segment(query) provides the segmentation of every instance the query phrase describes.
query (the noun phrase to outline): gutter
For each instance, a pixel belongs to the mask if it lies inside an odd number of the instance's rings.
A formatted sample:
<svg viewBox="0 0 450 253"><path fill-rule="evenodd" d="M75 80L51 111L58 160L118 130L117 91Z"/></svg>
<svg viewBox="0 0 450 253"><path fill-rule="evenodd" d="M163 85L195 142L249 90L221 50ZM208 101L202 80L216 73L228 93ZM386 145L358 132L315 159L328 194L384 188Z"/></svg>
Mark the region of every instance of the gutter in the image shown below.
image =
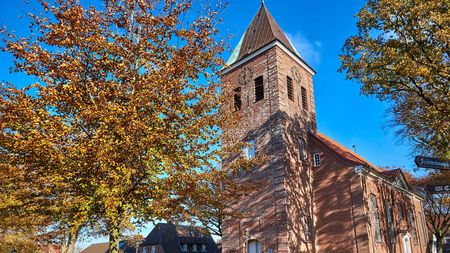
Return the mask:
<svg viewBox="0 0 450 253"><path fill-rule="evenodd" d="M358 166L354 166L355 171L357 174L364 175L369 175L373 177L374 178L378 179L378 180L396 188L396 189L406 193L414 196L420 199L420 200L424 200L424 197L421 195L417 193L404 189L393 183L389 180L377 174L379 172L375 173L373 172L375 171L373 168L362 165L356 165Z"/></svg>

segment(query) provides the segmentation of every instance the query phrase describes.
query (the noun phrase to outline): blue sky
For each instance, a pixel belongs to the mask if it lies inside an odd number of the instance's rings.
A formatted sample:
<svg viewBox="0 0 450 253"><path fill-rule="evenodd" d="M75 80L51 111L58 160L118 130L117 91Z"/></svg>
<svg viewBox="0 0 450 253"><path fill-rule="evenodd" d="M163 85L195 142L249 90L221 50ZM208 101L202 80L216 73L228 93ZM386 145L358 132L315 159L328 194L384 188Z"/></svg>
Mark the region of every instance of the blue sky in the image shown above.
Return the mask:
<svg viewBox="0 0 450 253"><path fill-rule="evenodd" d="M300 54L318 72L314 79L318 129L322 132L350 149L354 144L358 153L374 164L380 166L399 166L405 169L410 170L415 168L414 161L407 143L401 144L394 134L393 130L386 127L386 123L389 118L387 103L383 103L374 98L368 98L360 95L358 83L344 80L346 75L336 72L340 65L338 56L346 38L351 35L356 33L356 20L354 16L363 5L363 1L335 0L308 1L304 0L266 0L266 5L271 13L289 37ZM225 37L229 34L233 35L230 45L233 49L260 6L261 0L230 0L230 4L223 17L222 33ZM18 19L18 16L25 16L29 9L19 0L3 1L0 11L0 25L23 32L28 25L23 19ZM4 53L0 53L0 81L11 81L19 85L29 83L29 79L20 74L10 75L8 69L11 65L11 58ZM147 234L151 226L141 232ZM79 246L84 247L90 242L84 242ZM106 241L105 237L94 241Z"/></svg>

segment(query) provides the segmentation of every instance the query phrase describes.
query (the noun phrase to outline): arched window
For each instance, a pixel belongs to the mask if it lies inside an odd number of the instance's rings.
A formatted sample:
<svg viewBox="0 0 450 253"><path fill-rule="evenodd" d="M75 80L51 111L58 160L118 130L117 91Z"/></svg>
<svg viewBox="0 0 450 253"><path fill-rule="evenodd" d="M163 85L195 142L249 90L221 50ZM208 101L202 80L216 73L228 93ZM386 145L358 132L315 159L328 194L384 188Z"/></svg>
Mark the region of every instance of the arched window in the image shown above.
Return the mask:
<svg viewBox="0 0 450 253"><path fill-rule="evenodd" d="M249 242L248 240L247 253L262 253L261 245L260 244L258 240L250 240Z"/></svg>
<svg viewBox="0 0 450 253"><path fill-rule="evenodd" d="M381 233L380 221L379 218L378 205L376 197L374 194L371 194L370 197L372 207L372 211L373 215L372 214L373 221L373 225L375 237L375 241L379 242L382 240Z"/></svg>
<svg viewBox="0 0 450 253"><path fill-rule="evenodd" d="M307 160L306 159L306 143L304 139L302 138L301 137L299 141L300 147L300 159L303 161Z"/></svg>

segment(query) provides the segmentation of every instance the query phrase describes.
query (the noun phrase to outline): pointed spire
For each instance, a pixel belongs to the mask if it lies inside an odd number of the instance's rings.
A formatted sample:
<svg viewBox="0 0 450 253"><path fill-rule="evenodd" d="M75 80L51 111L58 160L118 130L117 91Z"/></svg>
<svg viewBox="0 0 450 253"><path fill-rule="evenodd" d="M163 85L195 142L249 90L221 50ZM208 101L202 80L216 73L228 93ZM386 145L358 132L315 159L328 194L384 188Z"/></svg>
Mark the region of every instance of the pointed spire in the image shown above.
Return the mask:
<svg viewBox="0 0 450 253"><path fill-rule="evenodd" d="M261 48L270 43L274 41L278 41L281 43L292 52L298 55L298 54L292 44L287 37L275 20L266 8L264 0L261 0L261 6L258 12L255 16L247 29L244 34L229 60L226 65L230 65L242 59Z"/></svg>

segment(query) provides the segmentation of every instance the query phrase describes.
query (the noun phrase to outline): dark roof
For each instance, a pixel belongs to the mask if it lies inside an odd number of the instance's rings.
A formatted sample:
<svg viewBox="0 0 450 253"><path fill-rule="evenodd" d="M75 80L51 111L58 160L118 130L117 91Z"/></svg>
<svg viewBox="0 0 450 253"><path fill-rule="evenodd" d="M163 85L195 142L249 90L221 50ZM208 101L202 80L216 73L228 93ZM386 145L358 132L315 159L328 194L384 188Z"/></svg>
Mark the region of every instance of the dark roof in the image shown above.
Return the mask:
<svg viewBox="0 0 450 253"><path fill-rule="evenodd" d="M278 24L269 12L266 7L263 2L258 12L245 32L238 45L226 65L230 65L244 58L248 55L254 52L268 44L276 40L280 42L292 52L298 56L298 54L294 47Z"/></svg>
<svg viewBox="0 0 450 253"><path fill-rule="evenodd" d="M189 226L176 225L171 223L168 224L164 223L158 223L153 229L141 245L141 246L154 245L161 245L163 248L165 253L182 253L180 246L180 243L199 244L205 244L207 249L207 253L220 253L213 239L209 233L200 229L195 227Z"/></svg>
<svg viewBox="0 0 450 253"><path fill-rule="evenodd" d="M401 169L396 169L392 170L387 170L382 172L383 176L392 181L395 181L396 180L398 176L402 174Z"/></svg>

